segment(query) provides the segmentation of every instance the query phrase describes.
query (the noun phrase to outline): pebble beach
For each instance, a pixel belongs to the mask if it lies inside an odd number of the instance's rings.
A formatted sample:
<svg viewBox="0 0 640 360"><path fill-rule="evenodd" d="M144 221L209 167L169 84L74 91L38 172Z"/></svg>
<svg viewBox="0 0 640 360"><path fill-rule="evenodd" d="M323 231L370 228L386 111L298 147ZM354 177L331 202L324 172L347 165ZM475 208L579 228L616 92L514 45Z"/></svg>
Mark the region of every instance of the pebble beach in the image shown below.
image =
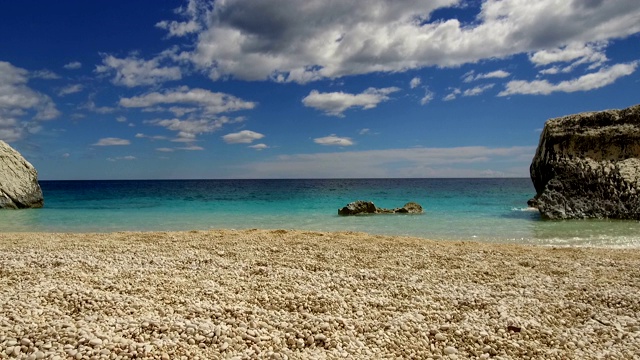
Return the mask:
<svg viewBox="0 0 640 360"><path fill-rule="evenodd" d="M640 249L570 248L439 241L348 232L330 233L279 230L216 230L176 232L56 233L0 233L0 359L438 359L640 359Z"/></svg>

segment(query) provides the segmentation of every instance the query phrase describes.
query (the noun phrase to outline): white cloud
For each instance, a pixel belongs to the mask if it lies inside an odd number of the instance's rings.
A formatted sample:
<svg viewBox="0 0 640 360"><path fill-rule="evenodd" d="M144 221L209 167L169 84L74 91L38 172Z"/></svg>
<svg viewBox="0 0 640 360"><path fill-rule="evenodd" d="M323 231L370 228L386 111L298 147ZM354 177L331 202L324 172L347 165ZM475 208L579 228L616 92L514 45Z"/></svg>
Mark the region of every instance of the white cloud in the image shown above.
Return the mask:
<svg viewBox="0 0 640 360"><path fill-rule="evenodd" d="M194 145L188 145L190 146L181 147L177 148L180 150L193 151L200 151L204 150L204 148L200 146Z"/></svg>
<svg viewBox="0 0 640 360"><path fill-rule="evenodd" d="M31 72L29 75L30 78L35 78L39 79L52 80L60 79L61 77L55 73L49 70L44 69L46 70L40 70Z"/></svg>
<svg viewBox="0 0 640 360"><path fill-rule="evenodd" d="M194 21L181 22L175 21L168 21L164 20L166 21L161 21L156 24L156 27L163 29L168 31L170 37L179 37L184 36L188 34L197 32L201 30L200 24Z"/></svg>
<svg viewBox="0 0 640 360"><path fill-rule="evenodd" d="M573 43L556 48L541 50L530 55L530 61L537 66L544 66L554 63L575 61L572 67L585 63L594 64L598 66L602 64L608 60L604 53L607 43L605 42L600 42L598 43Z"/></svg>
<svg viewBox="0 0 640 360"><path fill-rule="evenodd" d="M398 72L431 66L452 67L487 59L504 58L518 54L532 54L547 49L562 48L570 44L601 43L640 32L640 8L635 0L602 1L580 0L572 1L540 0L533 2L522 0L484 0L472 21L462 22L456 19L430 20L433 11L464 4L459 0L436 0L427 2L420 0L393 1L377 0L347 0L336 2L320 0L275 0L271 1L233 0L211 2L191 0L189 11L182 10L186 20L182 23L160 22L174 37L195 30L194 50L181 53L182 58L189 60L213 79L232 77L248 80L270 80L302 83L320 79L378 72ZM189 22L199 23L200 31Z"/></svg>
<svg viewBox="0 0 640 360"><path fill-rule="evenodd" d="M29 72L24 69L16 67L7 62L0 61L0 139L10 142L20 140L30 133L36 133L41 127L29 120L50 120L59 116L60 114L51 98L32 89L27 84L29 77Z"/></svg>
<svg viewBox="0 0 640 360"><path fill-rule="evenodd" d="M261 139L265 137L264 135L253 131L247 130L243 130L236 133L232 133L225 135L222 137L225 142L229 144L244 143L252 143L253 141Z"/></svg>
<svg viewBox="0 0 640 360"><path fill-rule="evenodd" d="M195 20L201 12L206 11L208 7L206 4L198 0L189 0L186 6L176 9L176 13L187 19L188 20L182 22L178 21L161 21L156 24L156 27L169 31L169 37L180 37L200 31L202 28L200 22Z"/></svg>
<svg viewBox="0 0 640 360"><path fill-rule="evenodd" d="M81 63L77 61L74 61L64 65L63 67L66 69L72 70L79 69L83 66L82 65Z"/></svg>
<svg viewBox="0 0 640 360"><path fill-rule="evenodd" d="M410 88L413 89L417 87L421 84L421 79L418 77L414 77L410 82Z"/></svg>
<svg viewBox="0 0 640 360"><path fill-rule="evenodd" d="M350 146L354 145L354 143L351 138L347 137L339 137L334 134L331 134L330 136L324 137L314 139L314 142L321 145L328 146Z"/></svg>
<svg viewBox="0 0 640 360"><path fill-rule="evenodd" d="M350 151L323 153L283 155L271 160L265 160L241 166L235 176L241 177L245 174L260 178L295 178L303 175L308 178L363 178L424 177L480 177L500 175L505 176L528 176L528 166L535 151L536 147L513 147L495 148L480 146L470 147L390 149L386 150ZM508 169L523 169L514 173Z"/></svg>
<svg viewBox="0 0 640 360"><path fill-rule="evenodd" d="M175 150L175 149L163 147L159 148L156 148L156 151L163 152L174 152Z"/></svg>
<svg viewBox="0 0 640 360"><path fill-rule="evenodd" d="M161 92L152 92L129 98L120 98L119 105L126 108L142 108L142 111L150 111L157 112L166 111L174 113L177 117L169 119L159 119L144 121L151 124L164 127L177 133L177 137L171 141L189 143L197 140L197 135L209 133L219 130L223 125L245 121L244 117L230 118L219 114L237 111L254 109L257 103L243 100L232 95L196 88L191 90L187 85L173 89L168 89ZM180 117L188 117L183 119Z"/></svg>
<svg viewBox="0 0 640 360"><path fill-rule="evenodd" d="M166 66L164 67L160 65L161 59L159 58L148 60L139 59L133 56L122 59L117 58L111 55L107 55L103 54L102 65L96 66L96 73L114 74L112 81L113 84L129 87L133 87L145 85L155 85L167 81L182 79L182 73L179 67L175 66Z"/></svg>
<svg viewBox="0 0 640 360"><path fill-rule="evenodd" d="M176 118L172 119L158 119L145 121L145 123L163 127L169 130L177 132L177 137L171 141L178 142L183 142L187 143L196 141L197 136L202 134L211 133L221 129L223 125L233 121L225 117L219 117L221 118L209 119L191 119L181 120Z"/></svg>
<svg viewBox="0 0 640 360"><path fill-rule="evenodd" d="M157 135L151 136L153 135L148 135L141 133L137 133L135 136L135 138L145 138L153 140L167 140L167 137L165 136Z"/></svg>
<svg viewBox="0 0 640 360"><path fill-rule="evenodd" d="M560 71L561 70L557 67L556 66L549 68L539 71L540 74L547 75L554 75L559 73Z"/></svg>
<svg viewBox="0 0 640 360"><path fill-rule="evenodd" d="M63 87L58 93L59 96L63 96L75 93L77 93L83 90L83 85L79 84L74 84Z"/></svg>
<svg viewBox="0 0 640 360"><path fill-rule="evenodd" d="M425 95L421 99L420 101L421 105L425 105L431 101L432 100L433 100L435 94L431 91L427 89L425 91Z"/></svg>
<svg viewBox="0 0 640 360"><path fill-rule="evenodd" d="M127 120L128 119L124 116L118 116L117 118L116 116L116 121L119 122L126 122Z"/></svg>
<svg viewBox="0 0 640 360"><path fill-rule="evenodd" d="M129 161L134 160L137 158L134 156L129 155L127 156L117 157L113 157L107 158L107 161L116 162L114 161L124 160Z"/></svg>
<svg viewBox="0 0 640 360"><path fill-rule="evenodd" d="M465 90L462 94L462 96L468 97L469 96L477 96L490 89L494 87L495 84L486 84L488 85L477 86L470 89Z"/></svg>
<svg viewBox="0 0 640 360"><path fill-rule="evenodd" d="M358 107L366 110L374 108L380 103L389 100L389 94L401 90L396 87L389 87L387 88L370 88L359 94L353 94L341 92L320 93L316 90L312 90L309 95L305 97L302 101L305 106L314 108L322 111L329 115L343 117L343 112L351 108Z"/></svg>
<svg viewBox="0 0 640 360"><path fill-rule="evenodd" d="M466 74L465 73L464 79L463 81L467 83L478 80L487 79L500 78L504 78L510 76L510 73L503 70L497 70L491 72L478 74L474 74L474 71L471 71Z"/></svg>
<svg viewBox="0 0 640 360"><path fill-rule="evenodd" d="M564 92L569 93L579 91L587 91L600 88L614 83L618 78L632 74L637 68L638 62L631 62L633 63L619 64L609 67L602 68L598 72L586 74L578 78L553 84L546 80L536 80L532 81L514 80L506 84L506 88L497 96L507 96L516 94L547 95L554 92Z"/></svg>
<svg viewBox="0 0 640 360"><path fill-rule="evenodd" d="M114 112L116 109L112 107L104 106L97 106L93 100L91 95L89 99L86 103L83 104L78 107L79 109L83 109L101 114L106 114Z"/></svg>
<svg viewBox="0 0 640 360"><path fill-rule="evenodd" d="M204 113L212 114L216 114L235 111L253 109L256 105L256 103L244 100L228 94L217 92L212 92L208 90L198 88L192 89L184 86L176 89L168 90L161 92L153 92L140 96L136 96L129 98L121 98L119 104L124 107L131 108L144 108L170 104L188 104L200 106Z"/></svg>
<svg viewBox="0 0 640 360"><path fill-rule="evenodd" d="M260 144L257 144L249 146L249 148L252 148L258 151L259 151L270 148L266 144L262 143L258 143Z"/></svg>
<svg viewBox="0 0 640 360"><path fill-rule="evenodd" d="M106 137L108 138L102 138L97 142L91 145L96 146L119 146L130 145L130 141L129 140L111 137Z"/></svg>
<svg viewBox="0 0 640 360"><path fill-rule="evenodd" d="M443 98L443 101L449 101L453 100L457 98L457 95L459 95L462 93L460 89L458 88L453 88L452 91Z"/></svg>

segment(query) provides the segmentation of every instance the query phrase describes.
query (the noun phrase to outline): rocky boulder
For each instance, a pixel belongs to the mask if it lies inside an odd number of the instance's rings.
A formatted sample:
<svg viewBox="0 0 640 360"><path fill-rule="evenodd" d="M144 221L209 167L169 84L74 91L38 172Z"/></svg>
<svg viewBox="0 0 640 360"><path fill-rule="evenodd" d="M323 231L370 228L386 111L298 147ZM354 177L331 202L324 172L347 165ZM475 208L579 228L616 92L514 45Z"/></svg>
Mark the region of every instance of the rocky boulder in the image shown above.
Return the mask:
<svg viewBox="0 0 640 360"><path fill-rule="evenodd" d="M530 204L537 206L542 216L548 219L593 218L640 219L640 104L626 109L583 113L548 120L544 127L536 153L530 167L530 173L536 192L535 198L530 200Z"/></svg>
<svg viewBox="0 0 640 360"><path fill-rule="evenodd" d="M21 156L18 152L0 139L0 209L38 208L43 206L44 202L43 195L37 179L37 172L33 166Z"/></svg>
<svg viewBox="0 0 640 360"><path fill-rule="evenodd" d="M401 208L390 209L380 208L376 207L373 202L360 200L350 203L337 211L339 215L376 214L395 213L400 214L420 214L424 212L422 206L414 202L407 203Z"/></svg>

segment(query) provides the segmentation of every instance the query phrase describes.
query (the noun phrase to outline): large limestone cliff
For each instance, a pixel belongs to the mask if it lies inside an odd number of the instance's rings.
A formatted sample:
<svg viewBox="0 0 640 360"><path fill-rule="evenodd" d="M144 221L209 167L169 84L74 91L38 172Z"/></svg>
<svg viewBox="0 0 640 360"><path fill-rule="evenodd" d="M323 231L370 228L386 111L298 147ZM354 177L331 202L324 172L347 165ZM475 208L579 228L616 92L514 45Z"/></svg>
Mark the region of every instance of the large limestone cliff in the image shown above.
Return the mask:
<svg viewBox="0 0 640 360"><path fill-rule="evenodd" d="M640 104L626 109L576 114L548 120L541 135L539 144L530 168L531 177L537 193L536 198L537 207L544 218L553 219L588 218L640 219Z"/></svg>
<svg viewBox="0 0 640 360"><path fill-rule="evenodd" d="M31 208L35 208L42 207L44 203L43 195L37 180L37 172L33 166L21 156L18 152L0 139L0 209L6 208L10 209Z"/></svg>

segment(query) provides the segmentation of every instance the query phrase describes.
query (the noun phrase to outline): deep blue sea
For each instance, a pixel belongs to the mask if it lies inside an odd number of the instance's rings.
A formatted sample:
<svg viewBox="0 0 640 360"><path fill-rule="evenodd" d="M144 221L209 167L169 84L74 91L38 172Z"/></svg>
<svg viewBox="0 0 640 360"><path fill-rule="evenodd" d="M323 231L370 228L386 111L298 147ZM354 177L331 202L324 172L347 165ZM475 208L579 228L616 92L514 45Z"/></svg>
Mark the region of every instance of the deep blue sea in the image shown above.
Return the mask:
<svg viewBox="0 0 640 360"><path fill-rule="evenodd" d="M387 179L283 180L178 180L94 181L41 181L46 207L39 209L0 212L0 232L28 231L71 232L150 231L267 228L324 231L359 231L377 234L417 236L432 239L468 240L565 246L640 247L640 223L636 221L583 220L565 221L543 221L537 212L526 208L526 201L535 194L530 178L516 179ZM421 215L379 215L343 217L337 215L337 209L354 200L371 200L379 207L396 208L410 201L419 202L426 211Z"/></svg>

